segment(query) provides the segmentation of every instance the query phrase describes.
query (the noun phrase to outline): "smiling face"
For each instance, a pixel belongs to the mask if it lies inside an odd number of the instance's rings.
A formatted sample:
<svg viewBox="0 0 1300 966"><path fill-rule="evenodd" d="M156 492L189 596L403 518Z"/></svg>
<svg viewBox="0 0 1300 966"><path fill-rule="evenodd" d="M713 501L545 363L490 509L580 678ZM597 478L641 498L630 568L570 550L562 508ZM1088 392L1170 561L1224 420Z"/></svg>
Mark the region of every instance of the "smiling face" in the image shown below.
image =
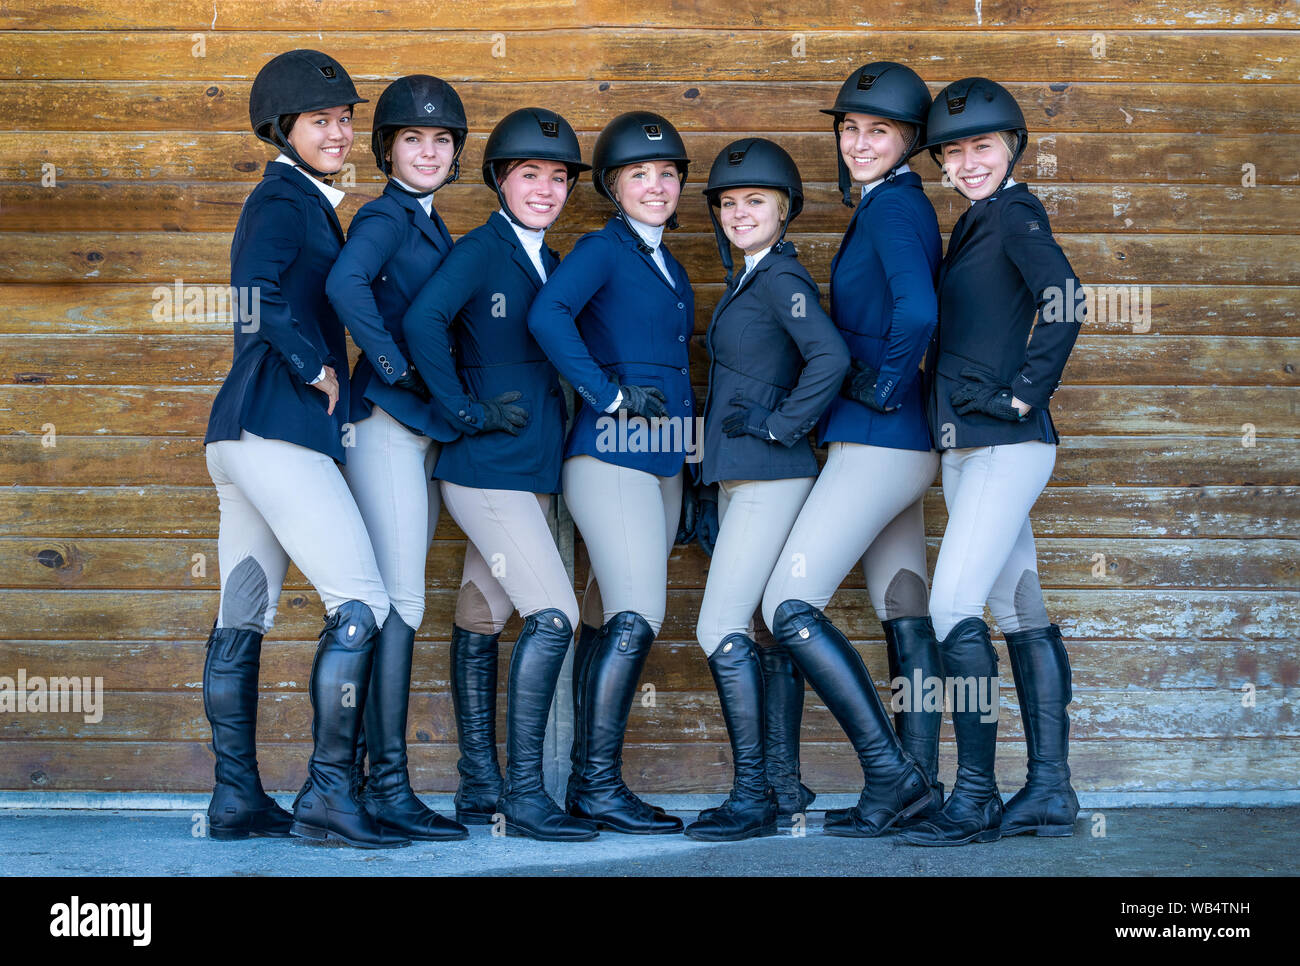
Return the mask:
<svg viewBox="0 0 1300 966"><path fill-rule="evenodd" d="M1007 173L1010 162L1010 153L1005 143L998 133L987 133L943 144L940 151L940 158L945 173L961 193L971 201L977 201L990 196L996 191Z"/></svg>
<svg viewBox="0 0 1300 966"><path fill-rule="evenodd" d="M548 228L558 216L566 200L569 188L567 166L554 161L531 159L516 165L500 182L502 193L510 210L518 220L533 230Z"/></svg>
<svg viewBox="0 0 1300 966"><path fill-rule="evenodd" d="M900 163L912 134L910 127L893 120L857 113L847 113L840 125L839 144L840 152L853 180L858 183L869 183L885 176Z"/></svg>
<svg viewBox="0 0 1300 966"><path fill-rule="evenodd" d="M317 170L330 174L336 173L341 169L353 142L354 134L351 123L353 110L349 105L299 114L286 138L305 163Z"/></svg>
<svg viewBox="0 0 1300 966"><path fill-rule="evenodd" d="M450 174L455 153L455 142L451 132L441 127L409 127L400 129L395 133L387 157L391 163L393 175L409 186L419 191L430 191L440 186Z"/></svg>
<svg viewBox="0 0 1300 966"><path fill-rule="evenodd" d="M680 197L681 181L677 166L673 161L652 161L624 166L619 170L611 192L629 217L656 227L665 224L675 211Z"/></svg>
<svg viewBox="0 0 1300 966"><path fill-rule="evenodd" d="M719 196L719 220L729 240L748 255L773 245L778 235L784 215L784 195L776 190L761 188L737 188L724 191Z"/></svg>

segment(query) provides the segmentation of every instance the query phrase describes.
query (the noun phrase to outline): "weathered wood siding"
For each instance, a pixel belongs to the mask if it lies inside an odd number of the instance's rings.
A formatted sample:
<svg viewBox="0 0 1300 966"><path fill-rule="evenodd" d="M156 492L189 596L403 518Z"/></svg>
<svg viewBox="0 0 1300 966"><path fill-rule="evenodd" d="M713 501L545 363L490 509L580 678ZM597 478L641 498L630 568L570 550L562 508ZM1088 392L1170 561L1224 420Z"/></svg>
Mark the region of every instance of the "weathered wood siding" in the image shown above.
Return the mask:
<svg viewBox="0 0 1300 966"><path fill-rule="evenodd" d="M1041 196L1078 273L1088 284L1138 286L1150 315L1093 314L1055 402L1064 442L1052 482L1033 513L1050 613L1063 626L1076 671L1072 763L1080 792L1294 792L1299 777L1297 499L1300 489L1300 240L1300 65L1294 0L1186 0L904 3L809 0L769 7L682 0L650 5L598 0L546 5L505 0L317 3L300 0L86 0L0 4L0 675L102 675L107 694L101 722L66 713L0 714L0 789L201 791L211 786L211 758L200 690L204 638L216 608L216 501L200 452L207 410L231 357L227 322L208 312L155 318L155 286L228 283L228 236L269 151L247 132L247 94L257 68L278 51L308 45L337 55L372 102L391 77L432 71L457 83L473 125L461 185L439 194L439 208L456 235L476 226L496 204L475 182L483 140L497 118L529 102L557 108L573 121L588 151L602 123L625 109L651 107L682 129L695 162L671 245L697 286L701 335L722 284L699 184L718 148L740 133L767 132L791 150L807 179L808 203L792 237L821 282L849 213L836 200L834 150L823 108L852 67L879 58L911 63L934 87L976 73L1008 84L1028 115L1031 143L1017 173ZM633 710L627 757L629 783L646 792L720 791L729 784L729 753L706 665L691 638L707 562L696 547L674 553L668 623L646 671L656 703ZM291 790L303 779L311 714L304 688L321 613L317 597L294 568L264 654L259 751L267 787ZM428 564L429 603L416 656L409 738L417 787L453 789L455 752L446 645L460 566L461 536L445 514ZM804 731L807 782L822 792L855 790L857 766L833 721L811 693ZM830 606L883 686L886 670L879 626L856 574ZM1005 656L1000 779L1010 790L1023 776L1023 737ZM550 239L563 252L606 213L585 181ZM344 222L381 187L368 154L369 111L362 107L353 157L358 184L343 208ZM916 161L947 232L963 206L924 157ZM933 546L946 520L937 488L926 503ZM944 773L954 768L950 726L944 724Z"/></svg>

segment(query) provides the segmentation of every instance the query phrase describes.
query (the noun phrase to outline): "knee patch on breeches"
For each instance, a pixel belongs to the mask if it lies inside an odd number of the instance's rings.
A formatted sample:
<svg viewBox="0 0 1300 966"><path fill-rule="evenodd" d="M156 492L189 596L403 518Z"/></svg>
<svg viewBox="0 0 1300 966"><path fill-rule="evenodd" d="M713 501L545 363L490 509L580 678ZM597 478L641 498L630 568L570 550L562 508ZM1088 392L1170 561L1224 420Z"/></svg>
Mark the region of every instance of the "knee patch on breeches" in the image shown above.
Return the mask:
<svg viewBox="0 0 1300 966"><path fill-rule="evenodd" d="M761 606L753 614L750 636L757 646L763 648L775 647L777 643L763 618Z"/></svg>
<svg viewBox="0 0 1300 966"><path fill-rule="evenodd" d="M478 634L498 634L502 631L509 616L508 614L499 618L493 614L489 601L480 589L472 580L461 586L456 603L454 618L455 625L466 631Z"/></svg>
<svg viewBox="0 0 1300 966"><path fill-rule="evenodd" d="M230 571L221 589L221 628L250 630L265 633L270 631L273 621L268 583L265 571L257 560L250 556L243 559Z"/></svg>
<svg viewBox="0 0 1300 966"><path fill-rule="evenodd" d="M910 617L923 617L927 615L929 606L927 585L924 577L907 569L900 569L891 580L884 594L885 613L879 616L885 620Z"/></svg>
<svg viewBox="0 0 1300 966"><path fill-rule="evenodd" d="M583 598L581 609L581 622L599 629L604 623L603 605L597 582L593 576L589 580Z"/></svg>
<svg viewBox="0 0 1300 966"><path fill-rule="evenodd" d="M1048 626L1049 622L1042 594L1038 573L1031 569L1025 569L1018 581L1012 603L1016 624L1015 631L1031 630Z"/></svg>

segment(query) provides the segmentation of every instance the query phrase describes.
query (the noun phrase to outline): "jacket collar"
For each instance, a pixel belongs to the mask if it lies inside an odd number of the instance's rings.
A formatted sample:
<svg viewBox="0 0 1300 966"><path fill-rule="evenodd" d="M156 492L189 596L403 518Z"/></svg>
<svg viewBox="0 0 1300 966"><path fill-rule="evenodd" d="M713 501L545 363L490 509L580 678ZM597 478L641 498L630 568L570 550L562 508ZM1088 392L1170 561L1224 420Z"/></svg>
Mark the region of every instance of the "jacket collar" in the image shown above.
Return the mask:
<svg viewBox="0 0 1300 966"><path fill-rule="evenodd" d="M861 198L855 207L848 226L841 241L840 245L832 259L831 274L833 275L841 255L845 250L850 239L858 228L860 219L865 217L865 213L871 203L891 191L906 187L922 187L923 181L915 172L909 171L898 173L892 180L882 179L874 188Z"/></svg>
<svg viewBox="0 0 1300 966"><path fill-rule="evenodd" d="M713 319L739 294L742 289L749 286L752 278L782 263L784 259L792 258L794 250L791 242L787 240L783 243L783 250L779 252L769 250L753 269L742 276L737 273L731 286L726 290L716 306L713 315Z"/></svg>
<svg viewBox="0 0 1300 966"><path fill-rule="evenodd" d="M344 241L344 234L335 209L315 181L292 165L273 160L268 162L263 178L272 177L281 179L301 193L309 202L319 205L329 221L340 244Z"/></svg>
<svg viewBox="0 0 1300 966"><path fill-rule="evenodd" d="M450 235L438 213L435 206L428 215L418 199L390 182L385 187L383 194L394 200L411 214L414 224L434 245L437 249L445 254L450 251L451 245Z"/></svg>
<svg viewBox="0 0 1300 966"><path fill-rule="evenodd" d="M510 246L512 253L512 259L529 280L534 289L539 289L543 283L537 272L536 268L511 224L505 216L499 212L494 211L488 218L487 223L502 241ZM541 257L549 277L559 262L558 254L543 243Z"/></svg>
<svg viewBox="0 0 1300 966"><path fill-rule="evenodd" d="M660 244L659 249L662 253L670 275L674 277L674 282L670 283L653 259L651 255L644 250L645 244L643 239L637 234L618 216L614 216L607 222L606 229L611 231L629 248L636 252L657 279L676 294L681 295L684 275L678 264L665 244Z"/></svg>

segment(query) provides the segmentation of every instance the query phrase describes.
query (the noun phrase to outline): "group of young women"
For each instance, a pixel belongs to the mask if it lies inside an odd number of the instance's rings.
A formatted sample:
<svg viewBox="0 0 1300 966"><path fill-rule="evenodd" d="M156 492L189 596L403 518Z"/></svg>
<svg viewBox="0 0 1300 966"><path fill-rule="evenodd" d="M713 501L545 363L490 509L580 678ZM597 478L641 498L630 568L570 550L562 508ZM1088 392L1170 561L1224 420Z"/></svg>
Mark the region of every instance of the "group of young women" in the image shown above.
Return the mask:
<svg viewBox="0 0 1300 966"><path fill-rule="evenodd" d="M343 66L316 50L278 55L256 76L249 105L253 131L280 152L244 205L232 243L232 284L258 293L261 324L236 326L234 363L215 401L206 439L208 466L220 499L221 606L208 642L203 691L217 765L208 826L213 838L294 835L376 849L466 837L466 825L503 822L506 832L549 841L588 841L602 830L726 841L776 833L779 818L804 811L816 796L800 781L799 732L806 679L825 703L857 752L866 785L855 807L827 813L827 833L865 838L895 830L915 845L955 845L1013 834L1070 835L1078 808L1066 759L1070 666L1042 600L1028 512L1051 474L1057 437L1048 408L1083 316L1072 309L1034 323L1040 305L1080 289L1036 198L1011 175L1028 139L1022 114L1007 90L981 77L950 84L933 101L922 79L900 63L872 63L850 74L832 107L842 200L855 211L831 265L829 314L785 234L805 204L801 177L789 153L766 138L740 138L716 156L704 189L727 282L708 329L709 391L699 406L689 379L695 301L687 274L665 245L689 170L684 141L666 118L630 111L607 124L585 165L572 126L552 110L525 107L501 119L486 143L482 172L500 207L454 244L433 203L435 191L457 180L469 123L453 86L426 74L396 79L375 104L371 149L388 184L343 233L334 210L344 195L329 183L349 153L357 92ZM676 541L696 539L713 555L696 629L717 689L735 763L732 793L689 825L638 797L622 780L623 737L640 676L667 609L667 560ZM451 686L461 758L455 822L425 807L410 789L405 738L414 636L423 619L425 558L443 504L468 538L451 639ZM264 793L254 753L259 655L291 559L319 592L328 614L310 673L313 752L291 815ZM858 560L886 637L896 708L892 722L858 653L824 610ZM1004 807L994 777L998 669L983 612L986 601L1007 640L1029 754L1028 782ZM545 792L542 767L546 717L574 631L572 769L563 808ZM544 239L585 170L615 214L561 260ZM937 219L908 160L926 148L969 202L943 255ZM562 491L592 563L581 610L548 522L549 502ZM505 774L496 759L497 639L513 610L525 619L509 665ZM921 500L940 466L949 520L929 584ZM948 694L958 744L957 779L947 799L937 781L939 718L933 687ZM688 461L696 415L703 417L702 461ZM561 375L578 397L568 436ZM344 329L362 352L349 378ZM809 434L829 451L820 473Z"/></svg>

